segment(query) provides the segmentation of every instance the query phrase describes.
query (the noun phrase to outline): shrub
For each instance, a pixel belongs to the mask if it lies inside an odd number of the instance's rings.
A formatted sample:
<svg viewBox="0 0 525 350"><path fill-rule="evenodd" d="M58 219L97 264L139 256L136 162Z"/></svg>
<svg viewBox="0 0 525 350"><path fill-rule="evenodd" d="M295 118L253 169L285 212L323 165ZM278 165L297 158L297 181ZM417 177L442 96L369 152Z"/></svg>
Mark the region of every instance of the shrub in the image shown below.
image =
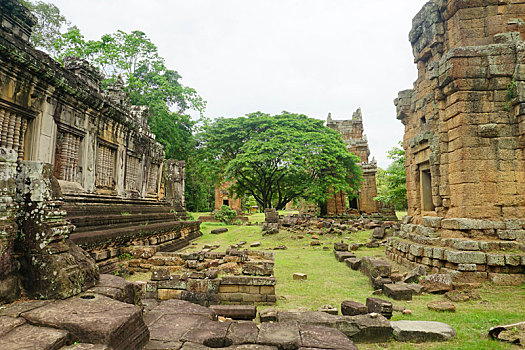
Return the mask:
<svg viewBox="0 0 525 350"><path fill-rule="evenodd" d="M233 221L237 215L236 211L231 209L229 206L223 205L220 210L219 210L214 214L214 218L219 221L224 223L230 225L234 222Z"/></svg>

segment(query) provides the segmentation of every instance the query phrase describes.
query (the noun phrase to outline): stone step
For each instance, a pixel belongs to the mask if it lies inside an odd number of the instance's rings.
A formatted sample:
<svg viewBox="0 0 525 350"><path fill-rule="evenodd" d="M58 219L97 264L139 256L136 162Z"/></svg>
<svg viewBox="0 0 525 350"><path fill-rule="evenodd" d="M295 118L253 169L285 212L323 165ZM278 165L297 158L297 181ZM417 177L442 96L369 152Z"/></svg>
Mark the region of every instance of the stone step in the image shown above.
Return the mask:
<svg viewBox="0 0 525 350"><path fill-rule="evenodd" d="M177 214L173 213L149 213L147 214L125 214L94 216L85 216L69 217L67 218L72 224L76 226L75 233L90 231L95 231L110 228L117 228L148 223L149 224L160 222L177 221Z"/></svg>
<svg viewBox="0 0 525 350"><path fill-rule="evenodd" d="M173 231L179 231L184 226L184 222L176 221L164 222L145 225L141 225L111 229L74 233L70 235L70 238L73 242L82 247L87 247L104 243L109 243L120 240L134 240L154 234L158 234L167 233Z"/></svg>

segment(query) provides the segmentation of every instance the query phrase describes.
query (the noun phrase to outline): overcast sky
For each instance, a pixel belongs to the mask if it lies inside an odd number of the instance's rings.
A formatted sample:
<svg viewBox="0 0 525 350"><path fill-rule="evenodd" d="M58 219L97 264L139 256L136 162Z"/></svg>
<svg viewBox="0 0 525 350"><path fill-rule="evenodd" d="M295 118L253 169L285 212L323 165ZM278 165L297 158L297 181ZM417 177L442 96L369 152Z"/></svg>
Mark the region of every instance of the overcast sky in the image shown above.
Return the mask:
<svg viewBox="0 0 525 350"><path fill-rule="evenodd" d="M417 73L408 39L412 19L427 0L146 0L47 0L56 4L70 21L79 27L87 39L98 39L101 35L121 29L128 32L135 29L144 31L158 47L169 68L176 70L183 76L183 84L194 88L208 103L206 113L208 117L237 117L256 111L277 114L284 110L323 119L331 112L333 119L349 119L358 107L362 107L365 131L373 154L382 168L390 163L385 153L402 139L403 127L396 119L393 101L399 90L411 88Z"/></svg>

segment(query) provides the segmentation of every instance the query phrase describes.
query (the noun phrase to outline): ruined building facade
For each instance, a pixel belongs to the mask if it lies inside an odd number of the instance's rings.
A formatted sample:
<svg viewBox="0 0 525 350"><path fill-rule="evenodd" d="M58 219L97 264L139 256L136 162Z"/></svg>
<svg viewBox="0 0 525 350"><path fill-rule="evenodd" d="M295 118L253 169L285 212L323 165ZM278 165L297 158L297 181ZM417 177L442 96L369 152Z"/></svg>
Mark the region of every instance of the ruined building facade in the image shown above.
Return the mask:
<svg viewBox="0 0 525 350"><path fill-rule="evenodd" d="M378 212L378 202L373 199L377 196L376 176L377 168L377 164L375 160L369 161L370 151L367 138L363 131L363 122L361 109L358 109L353 115L351 120L333 120L330 113L327 119L327 127L338 131L341 135L349 151L360 158L360 166L363 171L363 183L357 198L349 199L345 193L339 192L327 200L327 215L340 215L345 214L348 208L366 214L373 214ZM350 202L346 203L347 199Z"/></svg>
<svg viewBox="0 0 525 350"><path fill-rule="evenodd" d="M408 216L398 236L390 239L388 253L391 258L407 264L421 264L436 272L450 273L459 281L489 279L497 283L522 283L525 279L525 22L525 2L505 0L465 1L452 0L441 1L429 1L413 20L413 28L409 36L418 70L418 76L413 89L400 92L396 100L397 118L405 125L404 146L406 157Z"/></svg>
<svg viewBox="0 0 525 350"><path fill-rule="evenodd" d="M120 79L105 92L100 89L101 74L85 61L72 58L66 59L63 67L44 53L33 48L29 40L36 19L16 0L0 1L0 183L0 215L0 302L17 298L20 282L28 296L40 298L68 297L91 286L98 277L98 269L111 271L118 262L119 248L142 240L143 244L157 244L177 241L199 233L198 223L180 222L178 218L184 215L184 162L169 161L165 167L163 147L156 141L147 124L149 111L144 106L131 106Z"/></svg>

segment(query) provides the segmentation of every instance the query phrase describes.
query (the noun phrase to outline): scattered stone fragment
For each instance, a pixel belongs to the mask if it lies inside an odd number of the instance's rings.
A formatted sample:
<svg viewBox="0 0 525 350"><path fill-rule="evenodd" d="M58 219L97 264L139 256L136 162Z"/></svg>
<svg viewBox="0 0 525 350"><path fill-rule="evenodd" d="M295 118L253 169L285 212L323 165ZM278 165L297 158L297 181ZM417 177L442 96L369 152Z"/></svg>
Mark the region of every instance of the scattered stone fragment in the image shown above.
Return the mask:
<svg viewBox="0 0 525 350"><path fill-rule="evenodd" d="M209 233L214 234L219 234L223 233L228 232L228 228L216 228L218 229L214 229Z"/></svg>
<svg viewBox="0 0 525 350"><path fill-rule="evenodd" d="M451 301L454 302L465 302L469 300L470 298L468 294L462 291L459 291L453 290L446 293L445 292L445 297Z"/></svg>
<svg viewBox="0 0 525 350"><path fill-rule="evenodd" d="M427 276L420 281L420 284L423 285L425 291L429 293L438 294L442 294L452 290L452 277L447 274L433 274Z"/></svg>
<svg viewBox="0 0 525 350"><path fill-rule="evenodd" d="M385 227L381 226L379 227L375 227L372 235L374 239L383 239L385 235Z"/></svg>
<svg viewBox="0 0 525 350"><path fill-rule="evenodd" d="M417 283L422 276L426 275L426 269L422 266L418 266L409 272L408 272L404 280L405 283Z"/></svg>
<svg viewBox="0 0 525 350"><path fill-rule="evenodd" d="M333 315L338 315L338 310L331 305L324 305L317 309L317 311L318 311L327 313Z"/></svg>
<svg viewBox="0 0 525 350"><path fill-rule="evenodd" d="M358 270L361 263L361 259L359 258L349 258L345 260L346 265L352 269L354 270Z"/></svg>
<svg viewBox="0 0 525 350"><path fill-rule="evenodd" d="M428 309L435 311L442 312L455 312L456 308L454 304L448 301L442 300L444 301L434 301L427 304Z"/></svg>
<svg viewBox="0 0 525 350"><path fill-rule="evenodd" d="M386 296L391 298L395 300L412 300L413 291L410 287L409 289L405 284L397 283L399 284L387 284L383 285L383 294Z"/></svg>
<svg viewBox="0 0 525 350"><path fill-rule="evenodd" d="M255 243L251 243L250 246L251 247L257 247L261 246L261 242L253 242Z"/></svg>
<svg viewBox="0 0 525 350"><path fill-rule="evenodd" d="M367 256L362 258L360 266L360 271L369 277L375 278L379 276L380 277L389 277L391 273L391 265L387 262L383 260L375 259Z"/></svg>
<svg viewBox="0 0 525 350"><path fill-rule="evenodd" d="M395 321L391 322L393 330L394 337L397 341L419 343L425 342L446 341L455 337L456 333L452 327L444 323L428 321L415 321L403 320L401 321Z"/></svg>
<svg viewBox="0 0 525 350"><path fill-rule="evenodd" d="M349 247L347 243L341 242L335 242L334 245L334 250L336 251L340 251L344 252L348 251L348 249Z"/></svg>
<svg viewBox="0 0 525 350"><path fill-rule="evenodd" d="M402 314L407 315L412 315L412 310L408 309L406 309L402 311Z"/></svg>
<svg viewBox="0 0 525 350"><path fill-rule="evenodd" d="M301 273L294 273L293 275L293 279L296 280L306 280L307 278L307 274Z"/></svg>
<svg viewBox="0 0 525 350"><path fill-rule="evenodd" d="M316 240L320 239L319 238L319 236L317 235L312 235L311 239Z"/></svg>
<svg viewBox="0 0 525 350"><path fill-rule="evenodd" d="M366 304L369 313L374 313L372 312L378 313L382 315L389 320L392 316L393 310L393 304L390 302L382 299L376 298L367 298L366 300Z"/></svg>
<svg viewBox="0 0 525 350"><path fill-rule="evenodd" d="M410 288L413 292L414 295L419 295L423 293L424 289L424 288L422 285L413 283L409 283L405 284L407 288Z"/></svg>
<svg viewBox="0 0 525 350"><path fill-rule="evenodd" d="M340 262L342 262L347 259L352 258L356 258L356 256L354 253L347 251L338 251L334 250L334 255L336 259Z"/></svg>
<svg viewBox="0 0 525 350"><path fill-rule="evenodd" d="M311 241L310 244L312 246L320 246L321 244L321 242L314 240L315 241Z"/></svg>
<svg viewBox="0 0 525 350"><path fill-rule="evenodd" d="M283 245L279 245L273 248L270 249L274 250L287 250L288 248L287 246Z"/></svg>
<svg viewBox="0 0 525 350"><path fill-rule="evenodd" d="M265 308L267 309L260 310L259 313L259 317L261 322L273 322L277 321L277 311L274 309L276 308Z"/></svg>
<svg viewBox="0 0 525 350"><path fill-rule="evenodd" d="M361 244L355 243L351 243L350 245L350 249L351 251L355 251L359 249L361 246Z"/></svg>
<svg viewBox="0 0 525 350"><path fill-rule="evenodd" d="M373 278L371 276L370 281L372 286L374 290L382 290L384 285L387 284L392 284L392 280L389 278L382 277L378 276L379 277Z"/></svg>
<svg viewBox="0 0 525 350"><path fill-rule="evenodd" d="M341 311L342 315L349 316L353 316L357 315L366 314L368 313L368 307L363 304L358 302L352 301L343 301L341 304Z"/></svg>

